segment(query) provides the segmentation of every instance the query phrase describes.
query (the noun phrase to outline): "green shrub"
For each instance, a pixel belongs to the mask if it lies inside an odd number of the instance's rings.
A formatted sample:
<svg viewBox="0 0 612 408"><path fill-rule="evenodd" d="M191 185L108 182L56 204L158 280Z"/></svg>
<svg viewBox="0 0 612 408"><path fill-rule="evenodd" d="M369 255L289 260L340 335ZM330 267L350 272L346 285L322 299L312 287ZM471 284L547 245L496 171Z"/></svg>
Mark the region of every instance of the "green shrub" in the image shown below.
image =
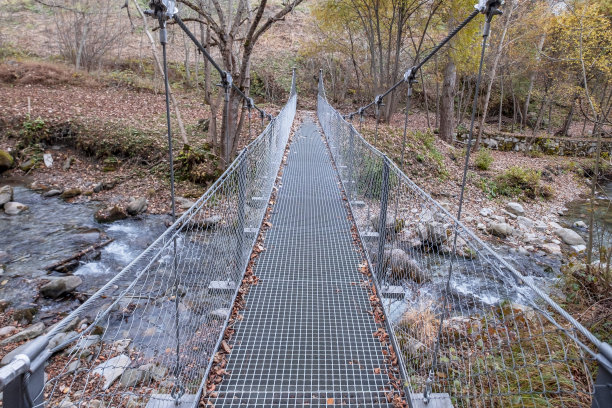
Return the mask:
<svg viewBox="0 0 612 408"><path fill-rule="evenodd" d="M477 153L475 160L475 164L478 169L483 170L488 170L493 162L494 159L489 148L481 148Z"/></svg>
<svg viewBox="0 0 612 408"><path fill-rule="evenodd" d="M508 196L518 196L522 194L529 198L536 198L539 194L541 172L528 168L523 168L519 166L513 166L497 177L496 181L499 187L500 194Z"/></svg>

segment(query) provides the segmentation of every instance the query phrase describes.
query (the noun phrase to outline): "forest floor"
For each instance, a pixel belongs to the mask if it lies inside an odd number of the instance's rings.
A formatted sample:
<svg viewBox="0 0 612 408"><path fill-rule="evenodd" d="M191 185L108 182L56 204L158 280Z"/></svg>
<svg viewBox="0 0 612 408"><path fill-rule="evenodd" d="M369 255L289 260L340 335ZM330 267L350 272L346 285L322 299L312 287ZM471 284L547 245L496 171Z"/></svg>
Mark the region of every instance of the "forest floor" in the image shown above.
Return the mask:
<svg viewBox="0 0 612 408"><path fill-rule="evenodd" d="M96 200L123 205L132 197L148 197L150 213L167 213L169 201L166 152L165 109L163 95L151 89L137 89L112 77L79 73L59 63L8 60L0 63L0 105L4 107L0 117L2 125L0 148L14 152L20 163L8 173L15 178L26 178L37 184L38 188L79 189L83 194L71 200L77 202ZM573 171L584 159L554 156L531 157L522 153L490 151L493 160L488 170L478 170L472 163L468 176L466 212L475 216L483 206L502 207L511 197L495 196L482 187L490 180L514 166L543 172L552 192L548 199L526 199L523 203L532 218L556 220L556 214L563 210L565 204L588 192L585 179ZM408 149L404 171L435 198L456 203L462 178L464 151L444 142L428 131L426 115L418 110L409 117ZM210 150L206 133L200 125L209 115L209 108L202 103L198 91L174 91L185 122L191 148ZM403 116L397 113L389 124L380 124L378 144L397 164L401 159ZM204 169L211 175L204 183L179 178L177 185L178 194L187 197L199 197L214 179L215 171L219 170L216 163ZM373 143L375 123L373 118L365 118L363 133ZM92 188L99 183L115 184L115 188L94 193ZM43 153L52 154L54 162L52 167L46 167L41 161ZM182 143L174 129L175 155L180 155ZM262 129L259 120L253 120L253 136ZM33 158L37 162L33 168L19 166ZM313 102L307 98L299 104L310 109ZM247 142L249 132L245 129L242 145ZM69 167L64 165L70 157L72 161ZM278 110L277 106L267 106L272 110Z"/></svg>

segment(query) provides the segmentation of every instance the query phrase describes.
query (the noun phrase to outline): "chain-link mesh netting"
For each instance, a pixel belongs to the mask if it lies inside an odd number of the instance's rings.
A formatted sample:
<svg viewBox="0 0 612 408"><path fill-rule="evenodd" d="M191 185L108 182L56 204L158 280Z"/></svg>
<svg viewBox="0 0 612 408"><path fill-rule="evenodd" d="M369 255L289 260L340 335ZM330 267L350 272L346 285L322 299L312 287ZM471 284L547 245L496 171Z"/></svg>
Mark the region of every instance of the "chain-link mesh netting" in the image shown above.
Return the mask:
<svg viewBox="0 0 612 408"><path fill-rule="evenodd" d="M382 292L382 298L405 364L408 385L414 401L420 400L425 389L432 393L430 398L450 399L455 407L471 406L482 407L510 406L515 407L590 407L593 389L591 368L594 337L583 328L578 336L579 325L534 284L532 277L521 275L437 202L417 186L386 156L371 145L320 95L318 101L318 117L326 136L363 243ZM587 345L578 343L575 338L582 339Z"/></svg>
<svg viewBox="0 0 612 408"><path fill-rule="evenodd" d="M224 173L201 198L149 247L88 301L52 330L50 347L57 354L49 360L44 395L48 406L109 407L129 406L133 407L160 406L179 397L183 403L195 404L218 344L266 209L296 110L296 95L293 91L289 102L259 137L246 147ZM79 333L73 331L75 324L85 318L93 323Z"/></svg>

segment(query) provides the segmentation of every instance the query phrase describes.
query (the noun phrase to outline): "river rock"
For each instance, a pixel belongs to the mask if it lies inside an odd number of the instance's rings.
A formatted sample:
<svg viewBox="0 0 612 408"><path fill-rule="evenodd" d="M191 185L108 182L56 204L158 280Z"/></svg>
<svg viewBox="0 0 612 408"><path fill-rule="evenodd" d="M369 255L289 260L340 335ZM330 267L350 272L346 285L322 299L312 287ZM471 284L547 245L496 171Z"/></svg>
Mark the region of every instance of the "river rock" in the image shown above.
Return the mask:
<svg viewBox="0 0 612 408"><path fill-rule="evenodd" d="M510 202L506 204L506 211L507 211L517 216L523 216L525 212L523 207L521 204L514 202Z"/></svg>
<svg viewBox="0 0 612 408"><path fill-rule="evenodd" d="M487 231L491 234L498 237L503 238L505 238L509 236L513 233L513 229L509 224L505 223L493 223L488 227Z"/></svg>
<svg viewBox="0 0 612 408"><path fill-rule="evenodd" d="M13 166L14 162L14 160L12 156L9 152L0 149L0 173L1 173L9 169Z"/></svg>
<svg viewBox="0 0 612 408"><path fill-rule="evenodd" d="M47 153L46 153L44 154L43 155L43 161L46 167L49 168L53 166L53 158L51 154Z"/></svg>
<svg viewBox="0 0 612 408"><path fill-rule="evenodd" d="M506 222L506 218L502 216L496 215L492 215L489 217L493 220L498 222L499 223L504 223Z"/></svg>
<svg viewBox="0 0 612 408"><path fill-rule="evenodd" d="M2 206L7 203L12 201L13 199L13 190L11 186L6 185L0 188L0 206Z"/></svg>
<svg viewBox="0 0 612 408"><path fill-rule="evenodd" d="M1 328L0 329L0 337L4 337L13 333L13 332L17 330L16 327L12 326L6 326Z"/></svg>
<svg viewBox="0 0 612 408"><path fill-rule="evenodd" d="M418 225L417 230L420 238L424 241L426 241L433 245L440 245L444 243L448 238L448 232L446 227L442 223L435 221L430 221Z"/></svg>
<svg viewBox="0 0 612 408"><path fill-rule="evenodd" d="M536 221L534 224L535 231L536 230L542 232L546 231L547 227L546 223L540 221Z"/></svg>
<svg viewBox="0 0 612 408"><path fill-rule="evenodd" d="M142 382L148 382L150 379L150 375L149 371L138 368L133 368L125 370L120 379L120 384L125 387L133 387Z"/></svg>
<svg viewBox="0 0 612 408"><path fill-rule="evenodd" d="M32 325L18 333L8 338L1 341L0 344L4 345L25 340L33 339L33 338L37 337L43 333L45 328L45 323L40 322Z"/></svg>
<svg viewBox="0 0 612 408"><path fill-rule="evenodd" d="M30 158L30 159L22 163L19 167L22 171L27 172L34 168L36 164L36 160L34 158Z"/></svg>
<svg viewBox="0 0 612 408"><path fill-rule="evenodd" d="M395 219L392 217L388 217L385 221L385 230L387 234L398 234L403 228L405 222L401 219ZM379 229L380 227L380 219L378 215L371 217L371 221L373 230L380 233Z"/></svg>
<svg viewBox="0 0 612 408"><path fill-rule="evenodd" d="M386 250L384 254L384 263L385 267L390 267L391 271L390 276L395 279L410 279L420 283L427 281L429 277L421 269L418 263L402 250L397 248L390 250Z"/></svg>
<svg viewBox="0 0 612 408"><path fill-rule="evenodd" d="M528 306L512 302L511 302L506 306L504 308L507 314L509 308L516 317L522 316L526 320L532 321L532 320L536 319L536 311L532 308Z"/></svg>
<svg viewBox="0 0 612 408"><path fill-rule="evenodd" d="M24 211L28 209L28 206L25 205L17 202L8 202L4 204L4 210L7 215L17 215Z"/></svg>
<svg viewBox="0 0 612 408"><path fill-rule="evenodd" d="M526 217L522 216L518 216L517 218L517 222L519 225L520 226L527 228L533 228L534 224L534 221Z"/></svg>
<svg viewBox="0 0 612 408"><path fill-rule="evenodd" d="M101 342L101 338L100 335L86 335L79 339L77 343L75 344L74 349L76 350L80 350L88 348L97 344Z"/></svg>
<svg viewBox="0 0 612 408"><path fill-rule="evenodd" d="M99 365L93 370L93 374L98 374L104 377L104 381L103 390L107 390L113 383L113 382L123 374L131 363L130 359L127 355L123 354L106 361Z"/></svg>
<svg viewBox="0 0 612 408"><path fill-rule="evenodd" d="M553 230L562 229L563 227L559 224L555 222L549 222L549 227Z"/></svg>
<svg viewBox="0 0 612 408"><path fill-rule="evenodd" d="M587 224L583 221L579 220L579 221L574 222L574 227L586 229L588 228Z"/></svg>
<svg viewBox="0 0 612 408"><path fill-rule="evenodd" d="M71 292L75 290L82 282L81 278L77 276L68 276L56 278L47 283L40 288L40 293L44 296L50 298L57 298L63 295Z"/></svg>
<svg viewBox="0 0 612 408"><path fill-rule="evenodd" d="M194 219L193 219L189 222L193 227L201 229L215 228L222 220L222 217L218 215L214 215L212 216L204 218Z"/></svg>
<svg viewBox="0 0 612 408"><path fill-rule="evenodd" d="M176 197L176 202L180 209L185 210L187 210L192 207L195 203L195 202L183 197Z"/></svg>
<svg viewBox="0 0 612 408"><path fill-rule="evenodd" d="M586 250L586 245L574 245L570 247L575 251L575 252L580 253Z"/></svg>
<svg viewBox="0 0 612 408"><path fill-rule="evenodd" d="M65 171L69 170L71 166L74 159L72 156L69 156L65 161L62 167L63 170Z"/></svg>
<svg viewBox="0 0 612 408"><path fill-rule="evenodd" d="M80 189L76 188L71 188L66 190L65 190L61 193L60 197L64 199L68 199L76 197L82 194L82 192Z"/></svg>
<svg viewBox="0 0 612 408"><path fill-rule="evenodd" d="M579 234L572 230L567 228L560 228L555 231L556 235L565 243L569 245L584 245L586 244L583 238Z"/></svg>
<svg viewBox="0 0 612 408"><path fill-rule="evenodd" d="M546 252L552 255L561 255L561 249L559 245L554 243L546 243L542 245L542 249Z"/></svg>
<svg viewBox="0 0 612 408"><path fill-rule="evenodd" d="M169 370L165 367L160 365L151 364L147 364L140 367L138 368L147 372L148 372L149 376L154 379L154 380L159 381L163 380L167 375Z"/></svg>
<svg viewBox="0 0 612 408"><path fill-rule="evenodd" d="M100 223L110 223L115 221L124 219L128 217L127 213L121 208L115 205L113 206L98 210L94 215L95 220Z"/></svg>
<svg viewBox="0 0 612 408"><path fill-rule="evenodd" d="M487 207L480 209L480 215L484 217L488 217L492 215L493 214L493 210L490 208L485 208Z"/></svg>
<svg viewBox="0 0 612 408"><path fill-rule="evenodd" d="M42 197L46 197L45 198L57 196L63 193L63 190L57 189L52 189L47 191L42 194Z"/></svg>
<svg viewBox="0 0 612 408"><path fill-rule="evenodd" d="M144 196L139 198L133 198L131 202L128 204L127 209L127 213L130 215L136 215L145 211L146 211L148 204L147 200Z"/></svg>
<svg viewBox="0 0 612 408"><path fill-rule="evenodd" d="M502 209L501 212L505 215L509 217L511 219L517 219L517 215L514 214L506 210Z"/></svg>

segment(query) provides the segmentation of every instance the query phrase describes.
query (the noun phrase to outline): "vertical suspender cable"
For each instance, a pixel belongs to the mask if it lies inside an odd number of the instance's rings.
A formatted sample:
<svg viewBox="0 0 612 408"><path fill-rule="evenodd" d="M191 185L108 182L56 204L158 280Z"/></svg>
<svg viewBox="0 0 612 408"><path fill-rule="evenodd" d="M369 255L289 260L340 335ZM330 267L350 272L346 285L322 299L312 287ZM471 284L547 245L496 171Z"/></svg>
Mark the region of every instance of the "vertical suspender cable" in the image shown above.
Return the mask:
<svg viewBox="0 0 612 408"><path fill-rule="evenodd" d="M173 224L176 220L175 189L174 182L173 152L170 113L169 88L169 81L167 61L167 38L166 21L165 16L161 15L159 17L160 31L160 42L162 46L164 75L165 93L166 112L168 147L170 175L171 201L171 211ZM180 335L179 312L179 292L176 237L173 237L173 272L175 295L175 333L176 341L175 382L170 395L174 398L177 405L184 392L184 390L180 383L179 375L180 369Z"/></svg>
<svg viewBox="0 0 612 408"><path fill-rule="evenodd" d="M460 221L464 198L471 147L472 140L479 92L481 83L486 45L490 30L490 25L492 18L496 15L501 13L496 7L496 5L491 5L486 12L486 18L482 36L483 38L481 49L479 68L472 107L470 126L467 145L467 150L464 165L462 182L457 217L457 221ZM453 242L453 249L451 253L451 260L447 279L444 292L443 304L436 341L432 358L432 364L423 394L423 398L426 403L429 401L431 389L437 363L437 355L439 351L441 337L441 333L446 313L453 269L453 257L456 252L456 248L458 232L458 223L455 223Z"/></svg>

